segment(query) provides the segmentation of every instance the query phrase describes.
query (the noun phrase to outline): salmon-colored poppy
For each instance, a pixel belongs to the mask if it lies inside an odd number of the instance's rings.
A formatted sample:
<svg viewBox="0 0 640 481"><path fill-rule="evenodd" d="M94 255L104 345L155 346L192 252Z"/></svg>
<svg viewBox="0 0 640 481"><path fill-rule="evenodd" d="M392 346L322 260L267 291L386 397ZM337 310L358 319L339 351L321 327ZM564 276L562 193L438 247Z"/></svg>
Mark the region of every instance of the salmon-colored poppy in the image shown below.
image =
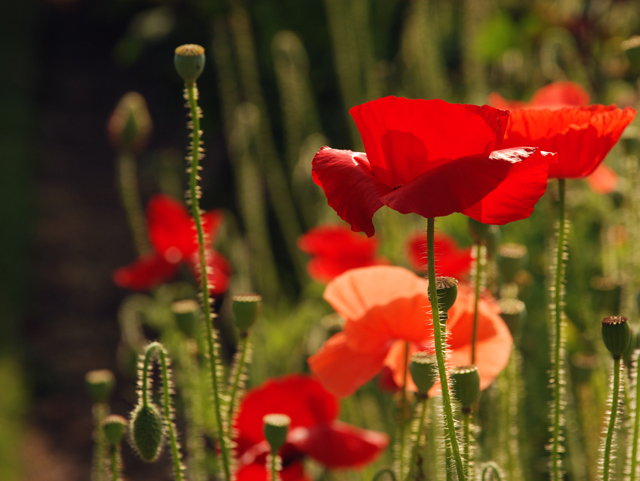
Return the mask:
<svg viewBox="0 0 640 481"><path fill-rule="evenodd" d="M523 108L539 108L556 109L566 107L577 107L589 105L590 97L587 91L577 83L568 81L562 81L549 84L536 91L532 97L530 102L516 101L508 101L495 92L489 95L489 101L491 105L499 109L508 110L513 110Z"/></svg>
<svg viewBox="0 0 640 481"><path fill-rule="evenodd" d="M355 268L389 263L385 258L377 256L378 242L374 239L368 238L353 232L347 226L330 224L316 227L310 230L298 239L298 247L304 252L313 256L307 266L310 277L320 282L327 282L346 271Z"/></svg>
<svg viewBox="0 0 640 481"><path fill-rule="evenodd" d="M154 252L142 256L131 264L114 272L113 279L118 286L134 290L148 290L172 279L176 275L181 264L186 263L197 278L199 275L199 255L195 224L182 203L166 195L156 195L149 202L146 213L148 233ZM211 211L201 216L208 243L205 253L209 270L210 291L214 295L224 293L228 287L231 268L227 260L220 254L214 251L211 244L216 232L222 221L222 214L218 211Z"/></svg>
<svg viewBox="0 0 640 481"><path fill-rule="evenodd" d="M411 100L403 98L385 97L352 108L350 112L361 134L366 154L323 147L313 158L313 179L323 190L331 207L356 231L365 232L369 237L374 234L373 215L383 204L402 213L414 213L429 218L461 212L483 223L503 224L528 217L538 199L545 191L549 163L556 156L531 147L500 150L509 113L487 106L452 104L439 100Z"/></svg>
<svg viewBox="0 0 640 481"><path fill-rule="evenodd" d="M471 269L473 258L472 260L471 248L460 248L454 239L447 235L440 233L434 235L434 243L436 255L435 264L437 275L442 276L454 277L459 280L464 279ZM407 244L407 256L414 270L425 272L427 271L427 240L425 232L417 232L408 239Z"/></svg>
<svg viewBox="0 0 640 481"><path fill-rule="evenodd" d="M636 111L629 107L622 109L613 106L593 105L588 107L564 108L555 110L543 109L525 109L515 110L511 114L503 145L510 147L525 145L533 145L541 149L557 152L559 161L550 165L549 178L582 178L592 173L602 161L618 140L624 130L634 119Z"/></svg>
<svg viewBox="0 0 640 481"><path fill-rule="evenodd" d="M235 422L238 468L237 481L265 481L269 480L266 459L270 449L263 432L263 416L274 413L286 414L292 419L286 441L280 452L283 468L280 474L282 481L308 481L303 468L303 457L308 456L330 469L362 466L374 460L388 445L387 434L358 428L338 421L339 403L336 397L330 393L315 379L302 375L290 375L282 378L269 380L259 387L248 391L242 402Z"/></svg>
<svg viewBox="0 0 640 481"><path fill-rule="evenodd" d="M339 396L351 395L386 366L392 371L395 384L404 386L404 370L405 348L408 342L409 355L419 351L434 352L433 328L429 302L427 296L428 282L403 267L375 266L347 271L330 282L325 290L324 297L346 320L343 331L333 336L308 360L311 371L328 390ZM486 388L507 364L513 339L501 317L496 303L488 297L482 297L478 307L478 330L476 346L476 362L480 375L482 389ZM448 365L453 366L468 365L470 361L474 305L474 296L470 287L460 283L458 290L458 298L450 310L447 325L449 336ZM416 389L409 375L407 389ZM439 385L435 385L430 394L439 393Z"/></svg>
<svg viewBox="0 0 640 481"><path fill-rule="evenodd" d="M585 178L590 188L597 194L608 194L614 192L619 182L619 176L615 171L602 162L596 169L595 171Z"/></svg>

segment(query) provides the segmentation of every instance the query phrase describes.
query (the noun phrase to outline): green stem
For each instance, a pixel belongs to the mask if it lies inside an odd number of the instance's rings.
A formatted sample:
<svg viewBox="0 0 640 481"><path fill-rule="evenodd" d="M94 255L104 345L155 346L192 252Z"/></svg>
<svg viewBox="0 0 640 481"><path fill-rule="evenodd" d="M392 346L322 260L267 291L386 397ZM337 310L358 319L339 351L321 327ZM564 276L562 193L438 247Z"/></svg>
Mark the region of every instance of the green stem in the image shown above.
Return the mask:
<svg viewBox="0 0 640 481"><path fill-rule="evenodd" d="M482 471L481 481L485 481L487 475L490 470L493 471L494 476L497 481L501 481L501 475L500 471L497 466L492 462L488 462L484 467Z"/></svg>
<svg viewBox="0 0 640 481"><path fill-rule="evenodd" d="M399 432L398 438L399 448L397 451L398 460L398 475L401 480L404 476L404 466L405 444L405 415L407 398L406 400L406 392L408 368L408 363L409 343L405 342L404 368L403 373L403 382L399 414L398 428Z"/></svg>
<svg viewBox="0 0 640 481"><path fill-rule="evenodd" d="M380 470L375 474L373 479L371 480L374 481L378 481L384 474L388 474L390 478L394 481L398 480L397 479L392 469L386 468L381 470Z"/></svg>
<svg viewBox="0 0 640 481"><path fill-rule="evenodd" d="M121 198L123 206L125 210L138 255L142 255L151 251L151 247L146 234L146 223L141 202L138 192L138 183L137 179L135 158L132 152L128 151L121 151L118 156L118 178Z"/></svg>
<svg viewBox="0 0 640 481"><path fill-rule="evenodd" d="M235 368L235 372L231 391L228 412L229 419L230 417L231 419L236 409L236 398L240 389L241 379L247 362L248 352L251 348L249 342L248 334L241 335L240 346L240 354Z"/></svg>
<svg viewBox="0 0 640 481"><path fill-rule="evenodd" d="M421 440L424 429L425 431L426 416L428 404L428 397L424 396L420 403L421 405L421 411L419 421L417 428L416 438L412 453L409 469L406 479L406 481L410 481L417 464L417 460L420 449Z"/></svg>
<svg viewBox="0 0 640 481"><path fill-rule="evenodd" d="M278 457L277 453L272 453L270 457L270 463L271 481L279 481L277 466L278 462Z"/></svg>
<svg viewBox="0 0 640 481"><path fill-rule="evenodd" d="M563 307L565 256L565 237L566 233L565 222L565 201L566 179L559 179L558 226L558 236L557 253L555 269L554 298L554 310L553 345L554 349L553 358L553 408L552 449L551 464L553 481L561 481L561 441L562 433L561 426L563 401L562 397L563 375L562 366L563 362L562 355L562 325L564 316Z"/></svg>
<svg viewBox="0 0 640 481"><path fill-rule="evenodd" d="M103 431L101 427L103 419L109 414L109 406L105 403L95 403L92 408L94 421L94 443L95 441L93 456L93 481L101 481L105 480L106 465L108 445Z"/></svg>
<svg viewBox="0 0 640 481"><path fill-rule="evenodd" d="M465 465L467 476L470 476L470 467L471 463L470 452L470 425L471 411L463 411L463 433L464 453Z"/></svg>
<svg viewBox="0 0 640 481"><path fill-rule="evenodd" d="M120 465L119 462L119 455L120 445L115 445L111 447L111 477L112 481L120 481L119 470Z"/></svg>
<svg viewBox="0 0 640 481"><path fill-rule="evenodd" d="M484 241L476 244L476 258L475 281L474 315L473 318L472 344L471 355L471 360L470 364L475 364L476 345L478 317L478 307L480 294L482 287L482 272L485 261L484 257L485 255Z"/></svg>
<svg viewBox="0 0 640 481"><path fill-rule="evenodd" d="M190 187L188 199L196 227L199 251L200 279L202 295L202 302L205 320L206 333L213 392L215 414L219 432L219 441L223 466L226 481L231 481L230 455L222 417L221 395L219 385L218 360L212 314L207 271L205 245L205 235L202 225L199 203L200 192L198 188L200 152L200 113L196 98L196 84L186 85L186 87L193 127L190 157Z"/></svg>
<svg viewBox="0 0 640 481"><path fill-rule="evenodd" d="M602 468L602 481L609 481L610 477L611 452L613 444L613 437L615 429L618 410L620 383L620 357L614 357L612 402L610 408L610 418L605 440L605 451L604 449Z"/></svg>
<svg viewBox="0 0 640 481"><path fill-rule="evenodd" d="M636 481L638 460L638 447L640 435L640 383L638 378L638 374L640 359L640 351L637 351L633 354L636 354L633 367L634 373L633 377L635 382L633 426L633 430L629 474L629 481Z"/></svg>
<svg viewBox="0 0 640 481"><path fill-rule="evenodd" d="M440 383L441 383L442 398L445 421L458 476L458 481L465 481L466 478L460 452L454 420L446 369L446 346L444 343L444 337L441 331L440 314L438 304L436 282L435 265L434 230L435 222L434 218L427 218L427 227L428 261L429 296L431 301L434 335L434 339Z"/></svg>

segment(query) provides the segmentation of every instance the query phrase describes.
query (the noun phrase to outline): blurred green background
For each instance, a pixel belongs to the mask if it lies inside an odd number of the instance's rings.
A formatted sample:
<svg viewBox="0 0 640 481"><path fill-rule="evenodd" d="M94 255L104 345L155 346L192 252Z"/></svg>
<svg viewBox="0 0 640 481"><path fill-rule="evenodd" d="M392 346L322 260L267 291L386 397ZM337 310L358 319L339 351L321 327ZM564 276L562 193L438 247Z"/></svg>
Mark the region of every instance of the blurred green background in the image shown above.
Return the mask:
<svg viewBox="0 0 640 481"><path fill-rule="evenodd" d="M310 178L310 159L321 145L358 150L363 148L347 109L385 94L483 104L494 90L509 99L529 99L536 89L559 79L577 81L591 94L593 103L637 105L639 65L621 49L621 42L640 32L640 7L636 0L156 0L26 0L0 2L0 385L0 480L87 480L91 453L91 413L82 378L88 369L116 368L117 310L126 293L112 285L111 272L136 257L116 188L114 154L106 138L106 123L119 98L132 89L146 97L154 126L149 147L138 159L142 203L159 191L181 196L186 135L181 83L172 67L173 49L183 43L200 43L207 51L207 65L199 84L206 151L203 208L223 208L227 218L217 246L234 265L233 291L255 289L264 295L272 325L261 334L268 367L252 371L252 382L304 367L304 349L292 355L288 346L305 339L327 307L314 302L322 288L305 277L305 257L296 249L296 237L319 222L338 220ZM622 310L636 320L637 275L629 272L636 236L615 236L626 223L638 183L627 178L614 196L596 196L581 182L570 183L568 198L573 222L568 279L569 348L576 386L569 386L581 410L570 420L569 450L588 454L570 459L570 479L593 479L594 445L606 389L606 367L596 360L598 317ZM530 313L522 344L527 393L528 433L536 452L529 453L531 479L543 479L545 471L548 347L545 316L546 240L552 232L553 196L549 191L530 220L503 228L503 239L529 245L533 281L525 299ZM419 219L382 211L375 218L384 256L405 266L403 237L422 225ZM439 224L465 245L470 244L463 216L453 216ZM140 467L127 458L129 479L162 479L163 467ZM606 162L621 174L637 172L619 147ZM121 392L113 410L126 413L131 392ZM590 426L576 425L578 417L589 420Z"/></svg>

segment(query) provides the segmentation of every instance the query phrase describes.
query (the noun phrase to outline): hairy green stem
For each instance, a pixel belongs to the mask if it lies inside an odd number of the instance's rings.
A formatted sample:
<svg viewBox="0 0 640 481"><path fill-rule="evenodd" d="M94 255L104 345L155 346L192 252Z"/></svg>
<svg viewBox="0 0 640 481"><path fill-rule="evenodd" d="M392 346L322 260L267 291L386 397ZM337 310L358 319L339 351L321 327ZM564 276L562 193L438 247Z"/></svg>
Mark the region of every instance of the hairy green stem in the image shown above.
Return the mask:
<svg viewBox="0 0 640 481"><path fill-rule="evenodd" d="M399 410L398 431L399 433L397 443L398 448L396 454L398 457L397 461L398 463L398 475L401 480L404 476L405 435L405 415L407 399L406 393L408 366L409 343L405 341L405 346L403 374L403 382L401 398Z"/></svg>
<svg viewBox="0 0 640 481"><path fill-rule="evenodd" d="M485 261L484 257L486 251L484 247L484 240L476 244L476 253L475 286L474 309L472 339L471 360L470 364L475 364L478 316L478 309L479 299L482 287L482 278L483 272L482 272Z"/></svg>
<svg viewBox="0 0 640 481"><path fill-rule="evenodd" d="M562 449L561 444L562 431L561 426L563 401L562 397L563 371L562 347L563 343L562 334L562 325L564 318L563 305L565 260L565 238L566 232L565 221L565 201L566 179L558 179L559 184L558 219L558 239L556 257L553 307L554 306L553 344L554 349L553 356L553 416L551 458L552 481L561 481L561 459L560 454Z"/></svg>
<svg viewBox="0 0 640 481"><path fill-rule="evenodd" d="M431 303L434 333L434 341L436 353L439 376L441 386L443 407L445 422L458 476L458 481L465 481L466 478L460 452L454 420L446 368L446 346L440 321L440 314L438 304L435 268L435 255L434 240L435 218L427 218L428 269L429 291Z"/></svg>
<svg viewBox="0 0 640 481"><path fill-rule="evenodd" d="M197 232L202 303L205 320L206 333L213 392L215 416L218 427L220 448L225 477L225 481L231 481L230 452L222 416L222 406L218 375L218 358L215 343L215 333L212 314L206 261L205 234L202 225L199 203L200 192L198 187L200 152L200 113L196 98L196 83L186 86L193 128L191 149L190 180L189 184L190 188L188 198Z"/></svg>
<svg viewBox="0 0 640 481"><path fill-rule="evenodd" d="M465 465L467 476L470 476L470 468L471 462L470 455L470 425L471 411L463 411L463 433L464 451L464 455Z"/></svg>
<svg viewBox="0 0 640 481"><path fill-rule="evenodd" d="M405 481L410 481L415 469L417 466L417 462L418 454L420 450L420 443L421 445L423 431L425 430L426 416L428 405L428 397L424 396L420 402L421 407L421 411L417 428L416 438L409 466L409 470Z"/></svg>
<svg viewBox="0 0 640 481"><path fill-rule="evenodd" d="M602 467L602 481L609 481L610 476L611 453L613 445L613 437L616 425L618 409L620 385L620 357L614 357L612 402L611 401L609 423L607 430L604 447Z"/></svg>
<svg viewBox="0 0 640 481"><path fill-rule="evenodd" d="M104 481L105 478L108 443L101 427L103 419L109 414L109 406L105 403L96 403L92 406L94 425L94 442L92 474L93 481Z"/></svg>
<svg viewBox="0 0 640 481"><path fill-rule="evenodd" d="M487 478L487 476L491 471L495 477L496 481L501 481L502 477L501 478L501 473L497 466L492 462L488 462L490 463L485 464L483 468L481 477L481 481L485 481Z"/></svg>
<svg viewBox="0 0 640 481"><path fill-rule="evenodd" d="M146 232L146 223L138 191L138 183L137 179L135 158L132 152L128 151L121 151L118 156L118 178L121 198L127 217L138 255L142 255L151 251L151 247Z"/></svg>
<svg viewBox="0 0 640 481"><path fill-rule="evenodd" d="M388 474L390 478L394 481L397 481L395 474L392 469L386 468L381 470L380 470L375 474L373 479L371 480L374 481L378 481L384 474Z"/></svg>
<svg viewBox="0 0 640 481"><path fill-rule="evenodd" d="M272 452L270 456L270 465L271 481L279 481L278 472L277 465L278 467L278 456L277 454Z"/></svg>
<svg viewBox="0 0 640 481"><path fill-rule="evenodd" d="M119 454L120 448L119 444L111 447L111 477L112 481L119 481L120 479L119 473L120 469Z"/></svg>
<svg viewBox="0 0 640 481"><path fill-rule="evenodd" d="M230 420L236 409L237 396L239 391L240 391L239 386L241 382L242 375L244 371L248 356L247 354L251 347L250 347L248 334L246 334L241 336L240 343L240 354L235 369L235 373L231 389L228 412Z"/></svg>
<svg viewBox="0 0 640 481"><path fill-rule="evenodd" d="M634 351L635 357L633 365L633 378L635 382L633 424L633 429L630 460L629 477L629 481L636 481L637 476L638 456L638 447L640 435L640 383L638 378L638 374L640 359L640 351Z"/></svg>

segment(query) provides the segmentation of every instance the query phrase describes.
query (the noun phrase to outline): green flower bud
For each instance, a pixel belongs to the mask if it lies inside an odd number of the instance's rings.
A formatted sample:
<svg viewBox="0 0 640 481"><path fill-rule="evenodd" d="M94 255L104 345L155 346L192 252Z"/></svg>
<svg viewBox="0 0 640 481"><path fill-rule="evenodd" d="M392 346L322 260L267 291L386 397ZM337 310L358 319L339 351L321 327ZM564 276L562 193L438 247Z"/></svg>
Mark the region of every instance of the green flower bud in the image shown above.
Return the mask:
<svg viewBox="0 0 640 481"><path fill-rule="evenodd" d="M122 97L111 116L107 128L109 139L114 148L140 152L145 148L152 129L152 123L146 102L143 96L136 92L129 92Z"/></svg>
<svg viewBox="0 0 640 481"><path fill-rule="evenodd" d="M463 411L469 411L471 407L478 399L480 395L480 379L477 366L473 365L452 368L450 375L455 398L461 403Z"/></svg>
<svg viewBox="0 0 640 481"><path fill-rule="evenodd" d="M524 245L512 243L508 243L501 245L498 249L498 253L497 264L501 275L505 282L509 283L513 282L517 274L525 267L527 260L527 249Z"/></svg>
<svg viewBox="0 0 640 481"><path fill-rule="evenodd" d="M122 437L124 434L126 428L127 422L125 418L119 415L109 415L103 419L102 423L102 427L105 437L111 445L118 445L121 441Z"/></svg>
<svg viewBox="0 0 640 481"><path fill-rule="evenodd" d="M501 316L509 329L513 338L517 338L520 332L521 323L526 319L526 306L521 300L515 299L501 299L499 302L499 306L501 310Z"/></svg>
<svg viewBox="0 0 640 481"><path fill-rule="evenodd" d="M479 244L483 241L487 240L491 226L490 224L485 224L474 219L470 217L468 219L468 231L475 244Z"/></svg>
<svg viewBox="0 0 640 481"><path fill-rule="evenodd" d="M457 295L457 286L458 282L455 278L451 277L438 276L436 279L436 288L439 308L441 312L448 312L455 302ZM429 299L431 303L431 297L429 293Z"/></svg>
<svg viewBox="0 0 640 481"><path fill-rule="evenodd" d="M291 422L290 417L284 414L268 414L263 417L264 429L265 437L271 448L271 454L276 455L280 448L284 445Z"/></svg>
<svg viewBox="0 0 640 481"><path fill-rule="evenodd" d="M198 302L191 299L185 299L173 303L171 307L178 327L186 336L193 338L195 335L200 319L200 311Z"/></svg>
<svg viewBox="0 0 640 481"><path fill-rule="evenodd" d="M631 336L627 318L620 316L611 316L603 319L602 322L602 335L605 346L610 352L614 358L620 358L629 345Z"/></svg>
<svg viewBox="0 0 640 481"><path fill-rule="evenodd" d="M174 58L174 64L177 71L187 85L193 85L202 72L205 64L205 49L199 45L191 44L187 44L176 48Z"/></svg>
<svg viewBox="0 0 640 481"><path fill-rule="evenodd" d="M429 390L435 383L437 375L437 361L435 356L424 352L418 352L413 354L409 368L412 378L418 389L418 394L427 395Z"/></svg>
<svg viewBox="0 0 640 481"><path fill-rule="evenodd" d="M260 314L262 297L256 294L245 294L233 296L233 308L236 324L241 334L246 334L250 328L254 325Z"/></svg>
<svg viewBox="0 0 640 481"><path fill-rule="evenodd" d="M109 370L104 370L96 370L88 372L85 376L86 385L91 398L94 403L107 403L115 386L115 379L113 373Z"/></svg>
<svg viewBox="0 0 640 481"><path fill-rule="evenodd" d="M165 434L164 431L163 421L157 407L152 404L145 406L139 404L131 415L130 428L131 443L141 458L147 462L152 462L156 460L161 452Z"/></svg>

